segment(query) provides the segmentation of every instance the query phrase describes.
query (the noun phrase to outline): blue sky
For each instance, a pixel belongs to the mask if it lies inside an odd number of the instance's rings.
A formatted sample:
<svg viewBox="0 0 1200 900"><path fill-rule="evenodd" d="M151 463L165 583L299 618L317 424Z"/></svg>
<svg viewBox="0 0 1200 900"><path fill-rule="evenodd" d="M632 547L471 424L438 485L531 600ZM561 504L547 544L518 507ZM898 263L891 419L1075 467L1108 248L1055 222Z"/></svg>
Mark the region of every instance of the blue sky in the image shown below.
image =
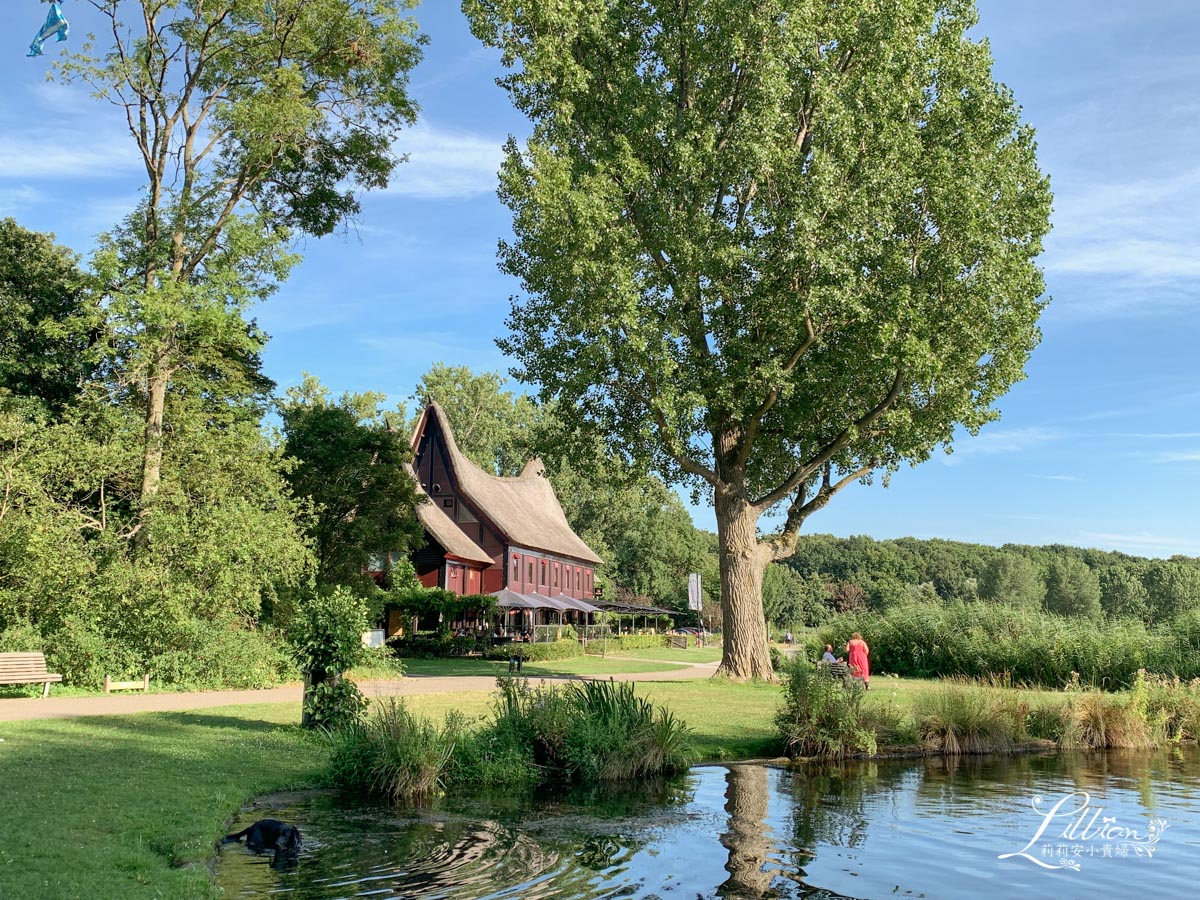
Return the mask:
<svg viewBox="0 0 1200 900"><path fill-rule="evenodd" d="M1200 384L1196 348L1200 327L1200 111L1200 5L1190 0L980 0L980 34L991 40L997 78L1010 86L1038 134L1040 160L1056 191L1054 226L1043 261L1052 302L1042 321L1044 340L1028 366L1029 378L1001 400L1002 420L918 468L900 470L889 487L853 485L808 523L807 530L847 535L939 537L984 542L1065 543L1153 555L1200 555ZM524 135L526 126L494 83L499 62L472 38L454 0L431 0L416 13L431 42L411 84L423 118L397 145L410 156L387 191L365 197L361 222L348 236L306 241L302 266L257 315L272 339L265 355L266 373L286 388L310 370L336 391L376 389L402 401L434 361L505 371L509 365L494 345L517 285L495 270L496 241L509 233L509 214L493 194L501 144L508 134ZM73 38L38 60L23 55L47 8L34 0L2 0L0 50L0 212L81 252L132 206L142 180L115 111L78 90L46 83L49 61L63 46L77 49L99 20L83 0L63 0ZM711 512L696 509L697 525L713 528Z"/></svg>

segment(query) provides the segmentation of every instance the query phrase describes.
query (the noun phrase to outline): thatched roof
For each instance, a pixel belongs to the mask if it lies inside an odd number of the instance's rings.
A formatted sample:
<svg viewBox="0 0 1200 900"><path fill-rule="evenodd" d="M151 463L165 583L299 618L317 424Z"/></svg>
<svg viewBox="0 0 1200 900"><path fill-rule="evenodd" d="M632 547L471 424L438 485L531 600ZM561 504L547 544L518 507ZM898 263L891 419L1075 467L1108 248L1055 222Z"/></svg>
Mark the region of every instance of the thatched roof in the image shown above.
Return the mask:
<svg viewBox="0 0 1200 900"><path fill-rule="evenodd" d="M422 414L413 437L414 450L430 419L435 419L442 433L456 489L504 534L509 543L598 565L603 561L572 531L539 458L531 460L518 477L500 477L487 473L464 455L457 447L447 416L437 403L431 403Z"/></svg>
<svg viewBox="0 0 1200 900"><path fill-rule="evenodd" d="M447 554L468 561L490 566L495 561L463 532L440 507L430 501L423 491L419 491L424 498L425 502L420 503L417 510L418 517L427 534L439 543Z"/></svg>

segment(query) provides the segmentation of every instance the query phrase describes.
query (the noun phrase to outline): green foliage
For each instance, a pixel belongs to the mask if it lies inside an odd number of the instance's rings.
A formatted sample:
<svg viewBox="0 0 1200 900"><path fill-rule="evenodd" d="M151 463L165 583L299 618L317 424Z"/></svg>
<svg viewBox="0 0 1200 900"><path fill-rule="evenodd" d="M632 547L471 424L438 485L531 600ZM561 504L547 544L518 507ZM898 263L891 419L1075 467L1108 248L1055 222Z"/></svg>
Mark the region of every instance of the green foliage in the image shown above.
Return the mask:
<svg viewBox="0 0 1200 900"><path fill-rule="evenodd" d="M829 594L823 579L818 574L802 575L794 568L783 564L769 564L764 572L763 589L763 608L768 622L780 627L815 624L823 618Z"/></svg>
<svg viewBox="0 0 1200 900"><path fill-rule="evenodd" d="M309 593L303 598L289 627L289 637L298 661L303 671L340 674L354 667L363 657L362 633L369 627L364 601L345 588L336 587Z"/></svg>
<svg viewBox="0 0 1200 900"><path fill-rule="evenodd" d="M776 717L776 724L788 755L798 757L842 758L848 755L871 754L876 751L876 734L862 703L865 692L861 683L854 679L848 683L829 674L798 655L785 664L783 669L784 703Z"/></svg>
<svg viewBox="0 0 1200 900"><path fill-rule="evenodd" d="M353 726L366 710L367 703L354 683L341 677L363 659L362 634L368 626L364 601L345 587L337 587L310 593L300 604L290 625L289 636L297 659L306 676L304 703L304 725L335 730Z"/></svg>
<svg viewBox="0 0 1200 900"><path fill-rule="evenodd" d="M981 599L999 603L1032 608L1040 607L1046 594L1046 585L1041 573L1028 559L1014 554L1001 554L992 559L984 569L979 580L978 593Z"/></svg>
<svg viewBox="0 0 1200 900"><path fill-rule="evenodd" d="M1195 561L1174 558L1170 560L1155 560L1148 565L1144 577L1144 583L1148 594L1152 620L1157 621L1166 621L1188 611L1200 610L1200 567Z"/></svg>
<svg viewBox="0 0 1200 900"><path fill-rule="evenodd" d="M360 592L371 593L373 583L366 573L369 568L383 569L386 580L387 565L370 566L373 559L386 563L424 540L415 509L422 500L407 467L413 456L405 437L391 428L379 409L384 396L375 394L344 395L338 404L332 403L326 390L309 374L300 387L289 390L281 408L286 443L287 477L295 496L307 499L312 508L309 531L316 551L319 583L355 586Z"/></svg>
<svg viewBox="0 0 1200 900"><path fill-rule="evenodd" d="M500 245L500 268L522 284L501 348L518 359L520 376L556 402L566 430L595 433L635 463L712 495L721 532L727 619L756 623L762 565L790 554L802 523L847 485L927 458L962 426L971 434L998 416L993 405L1018 379L1037 340L1043 281L1035 263L1049 226L1050 192L1036 164L1034 141L1009 91L993 80L988 45L967 35L977 20L972 2L913 0L883 5L867 0L836 4L613 2L530 4L514 0L464 0L473 31L512 71L501 83L533 126L526 144L508 143L499 194L513 212L514 240ZM765 630L750 625L731 630L723 667L733 676L767 676ZM762 514L778 506L785 512L783 532L757 546L755 525Z"/></svg>
<svg viewBox="0 0 1200 900"><path fill-rule="evenodd" d="M974 684L948 682L921 691L914 700L913 713L919 737L930 750L951 756L1008 751L1014 743L1027 738L1026 724L1028 709L1021 701Z"/></svg>
<svg viewBox="0 0 1200 900"><path fill-rule="evenodd" d="M1065 555L1053 561L1047 574L1045 604L1047 609L1060 615L1098 618L1101 613L1099 580L1095 574L1085 563Z"/></svg>
<svg viewBox="0 0 1200 900"><path fill-rule="evenodd" d="M413 716L401 698L390 697L384 699L366 720L331 732L332 754L329 769L330 780L339 787L382 796L394 803L421 803L442 792L454 745L454 728L439 729L426 719Z"/></svg>
<svg viewBox="0 0 1200 900"><path fill-rule="evenodd" d="M1139 667L1188 679L1200 676L1200 614L1186 616L1152 630L1136 619L1107 622L1077 617L1068 618L1037 610L994 606L979 603L936 605L920 603L903 606L881 615L867 612L831 618L820 630L814 645L842 646L853 631L860 631L871 647L872 669L921 678L949 676L983 677L1005 674L1016 682L1061 687L1077 680L1111 689L1132 685Z"/></svg>
<svg viewBox="0 0 1200 900"><path fill-rule="evenodd" d="M1104 613L1111 618L1133 618L1141 620L1148 620L1150 613L1149 593L1140 577L1140 569L1131 569L1113 565L1099 571L1100 601Z"/></svg>
<svg viewBox="0 0 1200 900"><path fill-rule="evenodd" d="M507 660L520 654L523 660L529 662L537 662L577 658L584 654L583 648L578 640L560 640L543 642L497 645L488 649L485 653L485 658L493 660Z"/></svg>
<svg viewBox="0 0 1200 900"><path fill-rule="evenodd" d="M386 601L387 607L396 608L408 615L417 617L423 627L428 628L439 627L447 631L453 622L469 618L488 619L496 614L496 598L489 595L462 595L440 588L427 588L418 585L390 591Z"/></svg>
<svg viewBox="0 0 1200 900"><path fill-rule="evenodd" d="M53 235L27 231L10 218L1 218L0 223L0 329L0 405L15 397L42 413L56 415L78 395L80 384L90 376L98 356L92 349L100 316L94 298L89 293L86 275L79 269L75 253L53 243Z"/></svg>

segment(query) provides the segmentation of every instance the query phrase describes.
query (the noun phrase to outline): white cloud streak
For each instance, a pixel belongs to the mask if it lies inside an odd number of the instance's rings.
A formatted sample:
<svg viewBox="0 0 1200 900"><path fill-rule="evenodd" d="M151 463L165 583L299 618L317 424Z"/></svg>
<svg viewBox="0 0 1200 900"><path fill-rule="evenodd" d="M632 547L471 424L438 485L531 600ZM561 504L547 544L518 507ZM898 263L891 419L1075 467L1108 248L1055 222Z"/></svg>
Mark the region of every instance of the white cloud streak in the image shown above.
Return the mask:
<svg viewBox="0 0 1200 900"><path fill-rule="evenodd" d="M409 160L395 169L387 193L396 195L424 199L469 198L494 193L497 186L497 174L503 158L502 146L505 138L492 138L466 132L445 129L426 123L420 123L398 139L394 149L399 154L407 154Z"/></svg>
<svg viewBox="0 0 1200 900"><path fill-rule="evenodd" d="M954 442L954 453L941 458L946 465L954 465L966 457L978 455L996 455L1018 453L1059 440L1062 436L1059 432L1041 427L1032 427L990 431L984 430L976 437L960 437Z"/></svg>

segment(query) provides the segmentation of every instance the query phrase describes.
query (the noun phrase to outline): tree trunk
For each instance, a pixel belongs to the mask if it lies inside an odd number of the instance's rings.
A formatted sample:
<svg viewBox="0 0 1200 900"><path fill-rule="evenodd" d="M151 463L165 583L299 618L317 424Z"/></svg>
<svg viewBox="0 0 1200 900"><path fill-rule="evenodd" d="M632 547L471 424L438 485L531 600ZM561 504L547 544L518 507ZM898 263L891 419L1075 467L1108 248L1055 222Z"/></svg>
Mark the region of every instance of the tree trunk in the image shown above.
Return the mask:
<svg viewBox="0 0 1200 900"><path fill-rule="evenodd" d="M716 675L742 680L754 678L770 681L776 680L770 661L766 624L762 604L762 584L766 557L758 542L756 530L758 512L745 500L718 490L715 499L715 510L718 529L723 625L723 658Z"/></svg>
<svg viewBox="0 0 1200 900"><path fill-rule="evenodd" d="M140 498L143 512L152 501L158 492L161 476L161 467L163 452L163 427L165 408L165 400L169 377L164 366L156 366L150 377L144 439L143 474Z"/></svg>

